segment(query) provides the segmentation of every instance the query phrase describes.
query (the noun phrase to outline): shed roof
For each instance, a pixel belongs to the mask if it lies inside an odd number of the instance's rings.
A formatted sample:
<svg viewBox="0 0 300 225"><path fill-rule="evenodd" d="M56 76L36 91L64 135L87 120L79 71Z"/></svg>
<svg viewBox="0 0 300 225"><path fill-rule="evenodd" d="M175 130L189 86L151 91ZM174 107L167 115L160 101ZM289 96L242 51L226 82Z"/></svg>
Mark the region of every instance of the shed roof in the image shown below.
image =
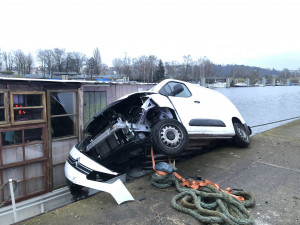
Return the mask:
<svg viewBox="0 0 300 225"><path fill-rule="evenodd" d="M0 82L1 80L6 81L14 81L33 82L38 82L61 83L66 83L83 84L81 85L88 84L93 84L97 85L106 84L144 84L155 84L153 83L142 83L135 81L97 81L79 80L67 80L49 79L41 79L23 78L16 78L0 77Z"/></svg>

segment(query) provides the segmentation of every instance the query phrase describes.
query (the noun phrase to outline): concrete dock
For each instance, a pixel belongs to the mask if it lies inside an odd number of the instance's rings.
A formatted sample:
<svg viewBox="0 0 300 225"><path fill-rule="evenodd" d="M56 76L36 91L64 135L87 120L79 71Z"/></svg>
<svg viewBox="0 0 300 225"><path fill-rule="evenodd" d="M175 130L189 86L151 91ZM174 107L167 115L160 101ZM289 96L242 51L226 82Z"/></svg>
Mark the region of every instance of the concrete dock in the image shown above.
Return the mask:
<svg viewBox="0 0 300 225"><path fill-rule="evenodd" d="M219 184L222 189L229 187L242 189L253 192L256 199L256 205L249 210L255 219L255 224L276 225L300 224L300 119L287 124L253 136L249 147L244 149L231 146L221 146L210 151L176 164L179 174L185 177L198 175ZM170 202L173 196L177 193L174 187L159 189L150 184L150 175L130 181L125 184L136 200L118 205L108 193L99 193L86 199L68 205L25 221L18 224L85 224L118 224L127 225L138 224L142 225L151 224L175 224L179 225L200 224L197 220L186 214L177 211L171 207Z"/></svg>

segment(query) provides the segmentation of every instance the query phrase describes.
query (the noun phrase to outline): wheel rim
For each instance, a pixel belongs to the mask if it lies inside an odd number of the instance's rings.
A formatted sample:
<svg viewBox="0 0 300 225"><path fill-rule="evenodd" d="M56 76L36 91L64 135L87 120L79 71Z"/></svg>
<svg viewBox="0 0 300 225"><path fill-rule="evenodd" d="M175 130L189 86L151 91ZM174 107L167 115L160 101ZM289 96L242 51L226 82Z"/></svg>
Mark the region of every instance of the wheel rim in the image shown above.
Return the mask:
<svg viewBox="0 0 300 225"><path fill-rule="evenodd" d="M162 127L160 131L160 139L162 143L166 146L171 148L178 147L182 141L183 137L183 133L182 132L178 127L171 125L166 125Z"/></svg>
<svg viewBox="0 0 300 225"><path fill-rule="evenodd" d="M237 131L239 135L243 140L248 141L249 139L248 135L245 130L240 127L237 127Z"/></svg>

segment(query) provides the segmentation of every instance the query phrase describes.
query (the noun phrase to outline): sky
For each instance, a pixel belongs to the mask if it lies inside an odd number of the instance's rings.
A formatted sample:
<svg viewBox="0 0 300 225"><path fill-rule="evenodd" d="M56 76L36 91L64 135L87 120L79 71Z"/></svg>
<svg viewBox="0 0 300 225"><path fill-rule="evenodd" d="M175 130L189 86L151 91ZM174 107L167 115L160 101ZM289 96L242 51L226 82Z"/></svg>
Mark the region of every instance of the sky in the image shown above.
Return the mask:
<svg viewBox="0 0 300 225"><path fill-rule="evenodd" d="M215 64L240 64L279 69L288 68L292 70L300 68L300 0L294 0L0 0L0 49L4 51L21 49L26 53L30 52L34 54L39 49L64 48L68 51L76 51L81 52L91 57L95 48L99 48L103 62L111 66L113 58L123 58L126 54L131 57L136 57L153 54L164 61L174 61L183 62L183 55L191 55L193 61L205 56Z"/></svg>

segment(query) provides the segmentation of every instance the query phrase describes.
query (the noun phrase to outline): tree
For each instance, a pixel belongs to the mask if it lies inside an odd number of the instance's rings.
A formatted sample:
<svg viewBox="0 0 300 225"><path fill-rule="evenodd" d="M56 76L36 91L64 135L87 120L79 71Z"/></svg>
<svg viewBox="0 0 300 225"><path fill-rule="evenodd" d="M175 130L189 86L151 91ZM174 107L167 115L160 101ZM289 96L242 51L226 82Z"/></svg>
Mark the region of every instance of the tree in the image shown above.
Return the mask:
<svg viewBox="0 0 300 225"><path fill-rule="evenodd" d="M113 59L112 63L115 70L117 74L121 75L122 73L122 59L118 58L114 58L116 59Z"/></svg>
<svg viewBox="0 0 300 225"><path fill-rule="evenodd" d="M132 73L131 66L131 61L132 61L130 57L127 56L127 53L125 53L125 55L122 61L122 74L125 76L130 78L131 80L132 76L131 78Z"/></svg>
<svg viewBox="0 0 300 225"><path fill-rule="evenodd" d="M155 82L158 82L164 79L165 73L165 68L161 59L160 58L157 69L155 73Z"/></svg>
<svg viewBox="0 0 300 225"><path fill-rule="evenodd" d="M82 67L86 61L87 59L85 55L79 52L73 52L74 66L73 70L77 73L79 73Z"/></svg>
<svg viewBox="0 0 300 225"><path fill-rule="evenodd" d="M191 62L192 62L192 59L190 55L185 56L187 55L183 56L185 68L184 71L185 71L184 73L183 80L187 81L188 79L188 74Z"/></svg>
<svg viewBox="0 0 300 225"><path fill-rule="evenodd" d="M102 62L101 61L101 57L100 52L98 48L96 48L93 53L94 65L95 68L93 69L95 74L98 75L102 74L101 73L101 66Z"/></svg>
<svg viewBox="0 0 300 225"><path fill-rule="evenodd" d="M54 62L54 64L55 62L54 67L57 72L63 72L63 65L65 62L66 58L66 54L65 49L62 49L56 48L54 49L52 54L53 54Z"/></svg>
<svg viewBox="0 0 300 225"><path fill-rule="evenodd" d="M88 76L89 75L91 75L91 80L93 79L93 75L96 74L95 71L96 65L95 67L96 62L94 58L92 57L88 59L86 63L86 68Z"/></svg>
<svg viewBox="0 0 300 225"><path fill-rule="evenodd" d="M19 75L21 75L25 74L26 60L25 54L24 54L22 50L18 49L18 50L14 52L14 56L17 70Z"/></svg>
<svg viewBox="0 0 300 225"><path fill-rule="evenodd" d="M31 74L31 69L33 65L34 61L32 55L30 53L26 56L25 57L25 73L27 74Z"/></svg>
<svg viewBox="0 0 300 225"><path fill-rule="evenodd" d="M39 49L37 53L37 57L36 55L37 61L40 63L44 76L46 72L46 59L44 50Z"/></svg>
<svg viewBox="0 0 300 225"><path fill-rule="evenodd" d="M11 51L9 52L5 52L5 50L2 54L4 63L5 63L5 67L6 71L12 71L14 62L14 58L12 53Z"/></svg>

